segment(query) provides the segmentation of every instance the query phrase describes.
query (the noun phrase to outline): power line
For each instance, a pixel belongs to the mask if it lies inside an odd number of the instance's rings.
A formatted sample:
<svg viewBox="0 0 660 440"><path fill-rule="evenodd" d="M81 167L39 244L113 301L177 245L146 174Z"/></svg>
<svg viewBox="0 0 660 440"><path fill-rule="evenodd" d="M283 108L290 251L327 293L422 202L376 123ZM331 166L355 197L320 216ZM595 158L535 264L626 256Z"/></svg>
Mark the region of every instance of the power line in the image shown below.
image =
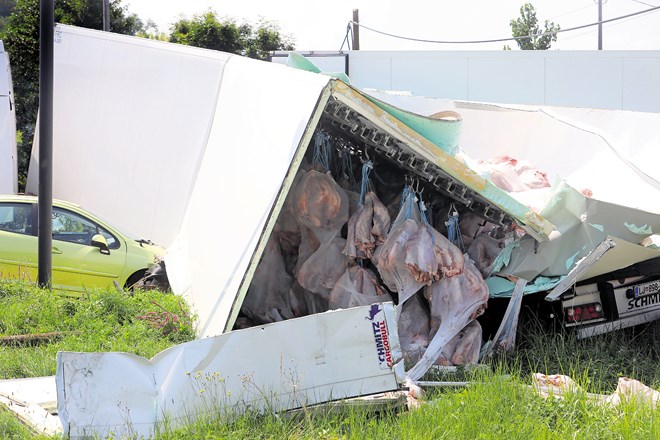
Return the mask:
<svg viewBox="0 0 660 440"><path fill-rule="evenodd" d="M656 6L651 8L621 16L584 25L582 25L556 31L517 37L464 41L449 41L422 39L398 35L382 31L366 26L361 23L356 23L350 20L348 24L354 24L370 31L390 37L412 41L429 43L444 44L469 44L492 43L518 40L528 38L534 38L549 35L555 35L561 32L567 32L616 21L642 14L652 12L660 9L660 6Z"/></svg>

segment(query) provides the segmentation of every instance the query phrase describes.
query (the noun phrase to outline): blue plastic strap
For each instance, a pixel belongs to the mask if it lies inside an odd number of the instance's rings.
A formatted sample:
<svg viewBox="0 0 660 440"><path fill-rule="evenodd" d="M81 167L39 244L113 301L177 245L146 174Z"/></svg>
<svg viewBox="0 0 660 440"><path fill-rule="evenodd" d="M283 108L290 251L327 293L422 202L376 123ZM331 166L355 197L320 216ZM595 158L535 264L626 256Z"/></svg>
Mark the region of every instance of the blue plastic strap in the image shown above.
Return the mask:
<svg viewBox="0 0 660 440"><path fill-rule="evenodd" d="M318 131L315 135L314 140L314 153L312 163L315 165L320 165L326 172L330 170L330 135L322 131Z"/></svg>
<svg viewBox="0 0 660 440"><path fill-rule="evenodd" d="M360 204L364 205L365 196L368 189L369 183L369 176L370 172L373 167L373 161L366 161L362 167L362 178L361 185L360 200Z"/></svg>
<svg viewBox="0 0 660 440"><path fill-rule="evenodd" d="M435 245L435 237L433 233L432 232L432 227L428 220L425 212L427 208L426 207L422 199L421 192L417 195L419 195L419 199L418 204L421 214L421 218L423 223L427 228L431 236L433 245Z"/></svg>
<svg viewBox="0 0 660 440"><path fill-rule="evenodd" d="M459 223L460 223L459 215L457 211L453 210L453 214L450 209L450 214L446 223L448 231L448 239L455 245L463 252L465 252L465 246L463 241Z"/></svg>

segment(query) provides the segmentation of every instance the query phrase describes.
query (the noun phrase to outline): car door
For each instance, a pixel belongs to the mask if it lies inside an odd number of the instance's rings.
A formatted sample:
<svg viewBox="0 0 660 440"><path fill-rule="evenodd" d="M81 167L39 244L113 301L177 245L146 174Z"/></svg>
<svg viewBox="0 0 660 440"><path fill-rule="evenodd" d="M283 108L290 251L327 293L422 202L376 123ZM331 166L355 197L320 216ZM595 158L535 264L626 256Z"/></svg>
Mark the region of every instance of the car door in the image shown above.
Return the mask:
<svg viewBox="0 0 660 440"><path fill-rule="evenodd" d="M108 287L121 275L126 259L126 245L121 243L119 239L96 223L80 214L63 208L53 207L52 222L53 241L52 243L53 287L59 289L78 291L96 287ZM104 236L108 242L110 253L101 253L99 248L91 244L91 239L96 233Z"/></svg>
<svg viewBox="0 0 660 440"><path fill-rule="evenodd" d="M37 238L34 234L33 225L34 212L37 206L28 202L24 203L18 202L0 202L0 277L5 278L26 280L36 282L37 278L38 247Z"/></svg>

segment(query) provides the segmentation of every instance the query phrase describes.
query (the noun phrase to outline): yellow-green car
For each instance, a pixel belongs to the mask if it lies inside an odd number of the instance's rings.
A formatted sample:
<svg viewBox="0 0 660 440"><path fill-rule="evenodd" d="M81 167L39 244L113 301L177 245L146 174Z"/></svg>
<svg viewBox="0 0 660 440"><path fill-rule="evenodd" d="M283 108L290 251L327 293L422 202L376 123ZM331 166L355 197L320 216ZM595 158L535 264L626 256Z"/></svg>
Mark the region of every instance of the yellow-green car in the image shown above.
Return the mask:
<svg viewBox="0 0 660 440"><path fill-rule="evenodd" d="M144 275L145 271L163 256L164 250L148 241L132 239L75 204L54 199L52 213L52 285L54 289L77 292L81 292L88 288L113 286L115 280L122 287L130 287ZM37 197L21 195L0 195L0 278L11 279L20 279L37 282L38 245L37 231L38 219Z"/></svg>

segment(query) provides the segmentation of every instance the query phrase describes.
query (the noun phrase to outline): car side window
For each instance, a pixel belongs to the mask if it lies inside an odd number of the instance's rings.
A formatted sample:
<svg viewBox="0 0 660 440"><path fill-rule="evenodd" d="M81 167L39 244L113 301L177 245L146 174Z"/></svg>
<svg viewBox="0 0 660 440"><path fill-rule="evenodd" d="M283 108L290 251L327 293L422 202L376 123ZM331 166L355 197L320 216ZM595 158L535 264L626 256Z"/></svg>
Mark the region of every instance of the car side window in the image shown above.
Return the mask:
<svg viewBox="0 0 660 440"><path fill-rule="evenodd" d="M31 234L31 221L30 216L31 208L31 204L19 203L0 203L0 230L17 233L29 235Z"/></svg>
<svg viewBox="0 0 660 440"><path fill-rule="evenodd" d="M94 235L99 234L105 236L109 249L115 249L119 248L119 242L110 232L88 219L72 212L59 208L54 207L52 213L52 227L53 239L91 246L91 240Z"/></svg>

